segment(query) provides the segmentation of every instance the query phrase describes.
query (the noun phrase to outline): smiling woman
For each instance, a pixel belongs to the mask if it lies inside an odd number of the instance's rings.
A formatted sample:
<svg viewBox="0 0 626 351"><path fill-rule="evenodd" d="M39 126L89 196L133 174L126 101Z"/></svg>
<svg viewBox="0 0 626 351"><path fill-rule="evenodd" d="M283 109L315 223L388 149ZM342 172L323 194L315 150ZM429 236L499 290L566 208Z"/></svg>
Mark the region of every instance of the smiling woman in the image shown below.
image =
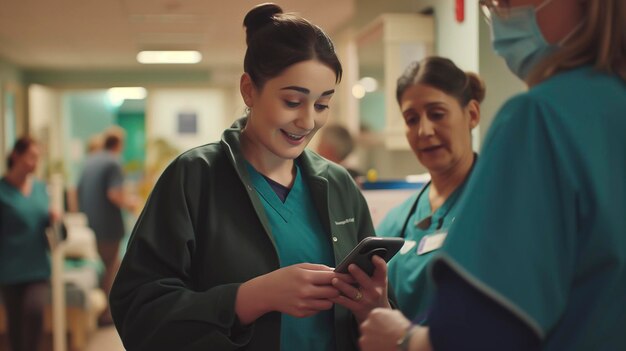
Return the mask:
<svg viewBox="0 0 626 351"><path fill-rule="evenodd" d="M155 188L137 224L111 294L111 307L114 319L126 348L132 350L357 350L356 326L374 307L389 307L385 261L376 261L377 270L371 278L357 268L348 274L335 273L332 267L363 238L374 234L367 204L347 171L304 148L328 119L330 103L342 71L330 39L320 28L293 14L285 14L277 5L265 4L253 8L244 19L248 43L240 85L241 95L250 112L223 133L222 140L185 152L167 168Z"/></svg>
<svg viewBox="0 0 626 351"><path fill-rule="evenodd" d="M292 173L293 165L290 161L298 157L319 129L326 123L329 113L329 104L334 92L336 74L326 65L316 60L307 60L293 65L284 70L281 75L266 82L262 89L258 89L247 73L242 78L242 93L244 100L250 111L247 124L242 133L242 150L246 158L257 170L287 187L291 186L294 178Z"/></svg>

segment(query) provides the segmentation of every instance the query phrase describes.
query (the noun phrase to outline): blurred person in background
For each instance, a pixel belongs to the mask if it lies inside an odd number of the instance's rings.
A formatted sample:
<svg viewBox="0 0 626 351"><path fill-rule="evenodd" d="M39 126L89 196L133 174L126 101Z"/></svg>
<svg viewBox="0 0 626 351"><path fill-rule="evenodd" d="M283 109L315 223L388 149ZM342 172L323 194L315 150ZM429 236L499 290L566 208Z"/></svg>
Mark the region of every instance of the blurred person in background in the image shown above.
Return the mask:
<svg viewBox="0 0 626 351"><path fill-rule="evenodd" d="M51 272L45 228L59 216L50 211L48 194L45 183L35 179L33 175L38 164L40 152L37 142L29 137L23 137L17 140L8 158L8 171L0 180L0 290L7 315L9 341L12 351L37 351L43 335L43 323L44 309L49 299L49 280Z"/></svg>
<svg viewBox="0 0 626 351"><path fill-rule="evenodd" d="M98 133L91 136L87 141L86 150L85 150L88 156L95 153L101 151L104 145L104 136L102 133ZM78 193L76 187L68 187L66 192L66 196L67 208L69 212L79 212L78 197Z"/></svg>
<svg viewBox="0 0 626 351"><path fill-rule="evenodd" d="M344 162L353 151L355 147L355 143L353 138L347 128L337 124L333 124L324 127L320 130L319 141L317 148L317 152L323 157L346 168L351 176L356 180L359 177L363 176L362 172L347 166Z"/></svg>
<svg viewBox="0 0 626 351"><path fill-rule="evenodd" d="M358 325L374 307L389 307L385 262L377 256L375 273L371 278L352 264L351 275L335 273L333 268L361 239L374 234L367 203L346 170L305 148L329 117L330 102L343 72L331 40L320 28L295 14L285 13L275 4L262 4L250 10L244 20L248 45L240 85L241 96L248 109L246 115L224 131L221 140L185 152L170 164L159 179L135 227L110 297L115 323L126 348L132 350L256 350L346 351L357 350Z"/></svg>
<svg viewBox="0 0 626 351"><path fill-rule="evenodd" d="M118 127L112 127L104 133L104 142L102 150L90 153L84 163L78 187L79 210L87 216L89 225L93 230L96 237L98 252L103 263L105 270L101 280L101 286L108 297L116 273L119 267L119 253L120 243L125 234L124 223L122 209L133 211L136 206L136 200L124 193L124 175L121 162L121 156L124 146L125 131ZM112 318L108 307L98 321L103 325L112 324Z"/></svg>
<svg viewBox="0 0 626 351"><path fill-rule="evenodd" d="M407 140L417 159L429 172L431 179L420 191L389 212L377 228L377 236L405 238L405 246L388 264L389 280L398 302L398 308L409 318L423 324L434 292L434 286L426 266L443 243L449 229L459 212L458 200L462 194L477 157L473 151L471 132L480 122L480 105L485 95L484 83L476 74L462 71L449 59L433 56L410 64L397 82L396 95L405 123Z"/></svg>
<svg viewBox="0 0 626 351"><path fill-rule="evenodd" d="M484 147L460 203L459 213L443 247L431 263L436 286L435 297L428 318L428 328L413 325L397 311L376 309L362 325L361 347L365 351L403 350L626 350L626 137L626 0L519 0L497 1L483 0L481 6L491 26L494 49L506 62L512 72L528 83L529 90L510 99L498 112L485 140Z"/></svg>
<svg viewBox="0 0 626 351"><path fill-rule="evenodd" d="M92 154L98 152L102 150L104 146L104 141L105 136L102 134L98 133L93 135L88 139L87 144L87 154Z"/></svg>

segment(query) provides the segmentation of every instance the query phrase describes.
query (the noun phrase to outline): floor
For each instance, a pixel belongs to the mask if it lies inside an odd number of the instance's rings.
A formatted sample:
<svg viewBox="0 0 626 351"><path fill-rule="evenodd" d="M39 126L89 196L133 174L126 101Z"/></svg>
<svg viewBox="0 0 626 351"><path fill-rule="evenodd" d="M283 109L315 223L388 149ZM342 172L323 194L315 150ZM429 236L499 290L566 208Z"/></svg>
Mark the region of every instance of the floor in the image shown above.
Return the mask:
<svg viewBox="0 0 626 351"><path fill-rule="evenodd" d="M114 326L110 326L108 327L100 328L89 340L88 346L86 351L124 351L124 348L120 339Z"/></svg>
<svg viewBox="0 0 626 351"><path fill-rule="evenodd" d="M99 328L89 339L87 348L83 351L124 351L124 348L120 339L114 326ZM46 336L42 343L40 350L52 351L52 340L50 336ZM5 351L9 350L7 341L5 336L3 334L0 338L0 351Z"/></svg>

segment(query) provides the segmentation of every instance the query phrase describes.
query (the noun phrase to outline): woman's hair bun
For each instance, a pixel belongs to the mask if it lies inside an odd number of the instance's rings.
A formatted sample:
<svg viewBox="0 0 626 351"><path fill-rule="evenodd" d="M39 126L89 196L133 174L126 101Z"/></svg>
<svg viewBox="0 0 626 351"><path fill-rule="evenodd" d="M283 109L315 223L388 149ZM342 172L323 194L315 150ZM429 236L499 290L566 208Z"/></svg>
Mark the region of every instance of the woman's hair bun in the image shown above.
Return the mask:
<svg viewBox="0 0 626 351"><path fill-rule="evenodd" d="M472 72L465 72L468 80L469 87L471 91L471 98L479 102L480 103L485 99L486 89L484 81L476 74Z"/></svg>
<svg viewBox="0 0 626 351"><path fill-rule="evenodd" d="M246 43L249 44L250 40L254 33L258 31L261 28L274 21L274 16L278 14L282 14L283 12L282 8L275 4L271 3L265 3L256 6L249 11L245 17L243 24L246 29Z"/></svg>

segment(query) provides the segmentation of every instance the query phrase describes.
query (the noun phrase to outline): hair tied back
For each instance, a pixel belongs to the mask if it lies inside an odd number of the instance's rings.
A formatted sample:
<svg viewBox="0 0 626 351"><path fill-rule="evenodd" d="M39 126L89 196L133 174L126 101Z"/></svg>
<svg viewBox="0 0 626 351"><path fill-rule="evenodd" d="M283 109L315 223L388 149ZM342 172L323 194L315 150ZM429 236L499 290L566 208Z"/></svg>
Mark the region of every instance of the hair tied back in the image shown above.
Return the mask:
<svg viewBox="0 0 626 351"><path fill-rule="evenodd" d="M271 3L266 3L255 6L245 17L243 24L246 29L246 44L249 45L250 41L254 34L260 29L269 24L273 22L276 15L284 13L283 12L282 8L275 4Z"/></svg>

